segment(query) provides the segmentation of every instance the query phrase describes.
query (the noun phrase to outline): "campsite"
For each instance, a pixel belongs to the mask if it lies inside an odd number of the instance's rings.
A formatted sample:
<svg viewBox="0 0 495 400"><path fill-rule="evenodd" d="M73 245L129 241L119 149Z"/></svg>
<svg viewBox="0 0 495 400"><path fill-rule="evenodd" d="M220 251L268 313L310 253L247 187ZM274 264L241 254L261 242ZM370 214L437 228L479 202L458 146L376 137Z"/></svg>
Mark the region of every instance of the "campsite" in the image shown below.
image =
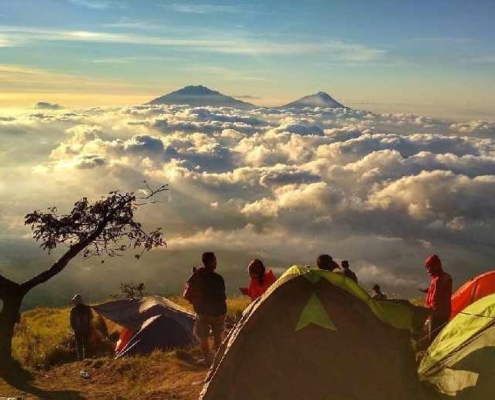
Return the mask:
<svg viewBox="0 0 495 400"><path fill-rule="evenodd" d="M100 354L83 361L73 361L74 345L68 336L67 311L32 310L23 315L16 348L29 347L34 351L36 344L27 340L48 341L50 336L65 335L65 343L52 343L52 359L32 358L26 353L15 355L28 367L24 372L32 377L11 377L0 383L0 394L25 398L93 399L122 399L139 397L153 399L262 399L275 398L298 399L304 396L315 399L356 399L385 397L416 400L471 399L492 399L491 385L495 353L491 350L495 345L495 295L492 274L484 274L469 281L452 295L455 315L427 350L418 366L411 340L426 318L419 307L393 299L389 301L375 301L356 283L341 275L320 270L294 266L287 270L265 294L253 303L238 299L229 300L229 318L237 324L229 326L229 332L209 369L196 365L194 359L198 347L192 332L194 317L184 299L153 296L116 300L92 306L97 319L98 329L114 340L99 349ZM133 332L116 349L111 345L124 338L126 329ZM463 297L468 287L472 296L461 305L457 299ZM38 333L26 331L26 325L40 326ZM78 376L80 369L87 371L88 379ZM259 386L248 385L254 380Z"/></svg>

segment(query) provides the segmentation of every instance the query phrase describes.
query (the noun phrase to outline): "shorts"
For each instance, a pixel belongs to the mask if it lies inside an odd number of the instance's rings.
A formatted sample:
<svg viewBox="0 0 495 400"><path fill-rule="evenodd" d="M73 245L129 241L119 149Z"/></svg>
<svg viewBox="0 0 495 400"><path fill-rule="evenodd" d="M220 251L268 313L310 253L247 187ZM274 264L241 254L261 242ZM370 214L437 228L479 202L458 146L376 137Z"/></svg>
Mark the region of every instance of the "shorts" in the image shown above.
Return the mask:
<svg viewBox="0 0 495 400"><path fill-rule="evenodd" d="M200 339L207 339L210 334L210 327L214 337L222 334L224 330L224 325L225 315L218 316L198 315L196 317L194 328L194 334Z"/></svg>

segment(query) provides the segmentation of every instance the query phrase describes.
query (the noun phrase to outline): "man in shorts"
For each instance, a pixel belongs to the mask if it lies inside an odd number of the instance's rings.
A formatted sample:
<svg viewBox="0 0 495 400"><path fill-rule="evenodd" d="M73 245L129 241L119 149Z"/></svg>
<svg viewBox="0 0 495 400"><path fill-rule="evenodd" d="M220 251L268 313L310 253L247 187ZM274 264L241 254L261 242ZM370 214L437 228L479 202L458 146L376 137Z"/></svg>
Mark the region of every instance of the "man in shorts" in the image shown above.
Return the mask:
<svg viewBox="0 0 495 400"><path fill-rule="evenodd" d="M222 276L215 272L217 264L216 255L212 252L205 252L202 256L202 266L196 269L187 281L184 296L193 306L194 310L197 314L194 329L195 334L199 339L205 365L212 363L212 355L210 354L209 337L211 329L214 340L214 349L217 351L221 344L224 327L225 314L227 310L226 303L225 284Z"/></svg>

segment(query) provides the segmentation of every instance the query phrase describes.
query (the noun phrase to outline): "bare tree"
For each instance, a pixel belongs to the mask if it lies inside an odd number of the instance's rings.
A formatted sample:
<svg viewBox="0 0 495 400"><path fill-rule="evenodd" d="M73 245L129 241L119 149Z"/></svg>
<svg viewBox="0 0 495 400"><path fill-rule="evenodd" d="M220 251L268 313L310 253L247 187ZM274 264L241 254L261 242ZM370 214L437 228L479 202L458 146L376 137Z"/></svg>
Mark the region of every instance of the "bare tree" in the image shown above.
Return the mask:
<svg viewBox="0 0 495 400"><path fill-rule="evenodd" d="M41 243L40 247L50 252L62 244L68 247L64 254L46 270L22 283L18 283L0 275L0 298L3 302L3 308L0 315L0 367L10 364L12 360L12 340L15 324L19 321L21 304L26 294L35 287L47 281L64 270L70 261L80 253L86 258L94 256L118 256L128 249L139 249L136 258L155 247L166 245L162 237L161 227L147 233L138 222L133 219L137 208L153 202L151 198L158 193L168 189L166 184L153 191L145 181L147 191L145 197L138 197L133 193L124 193L114 191L94 202L90 202L87 198L83 198L75 203L73 209L67 214L59 215L55 207L49 208L47 212L35 211L25 216L25 224L31 226L34 239Z"/></svg>

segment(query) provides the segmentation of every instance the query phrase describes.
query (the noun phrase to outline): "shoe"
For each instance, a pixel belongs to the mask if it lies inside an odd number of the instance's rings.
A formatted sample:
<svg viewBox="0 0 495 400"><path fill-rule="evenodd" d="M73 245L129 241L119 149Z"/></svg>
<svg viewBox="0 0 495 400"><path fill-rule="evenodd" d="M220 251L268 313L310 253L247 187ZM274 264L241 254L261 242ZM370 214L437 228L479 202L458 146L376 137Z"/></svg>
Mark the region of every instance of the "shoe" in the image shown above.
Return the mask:
<svg viewBox="0 0 495 400"><path fill-rule="evenodd" d="M91 376L86 372L87 371L81 370L79 374L79 376L83 378L87 379Z"/></svg>

